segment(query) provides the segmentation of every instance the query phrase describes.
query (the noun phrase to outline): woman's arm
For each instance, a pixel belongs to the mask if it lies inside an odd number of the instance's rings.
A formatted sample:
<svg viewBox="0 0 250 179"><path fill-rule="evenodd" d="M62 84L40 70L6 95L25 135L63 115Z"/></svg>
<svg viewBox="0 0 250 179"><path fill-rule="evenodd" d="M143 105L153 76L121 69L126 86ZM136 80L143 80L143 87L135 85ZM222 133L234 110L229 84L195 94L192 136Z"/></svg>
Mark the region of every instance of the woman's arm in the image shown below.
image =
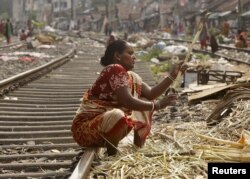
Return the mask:
<svg viewBox="0 0 250 179"><path fill-rule="evenodd" d="M145 83L142 84L142 97L144 97L149 100L153 100L155 99L165 92L169 87L172 84L172 80L169 78L167 77L163 79L160 83L155 86L151 88L150 86Z"/></svg>
<svg viewBox="0 0 250 179"><path fill-rule="evenodd" d="M123 86L125 87L121 87L116 90L115 93L117 97L118 104L121 105L121 106L131 110L142 111L151 111L153 108L153 103L151 102L144 101L137 98L133 97L128 88L129 87Z"/></svg>
<svg viewBox="0 0 250 179"><path fill-rule="evenodd" d="M173 71L160 82L160 83L153 87L152 88L150 87L145 83L142 84L142 97L144 97L149 100L153 100L160 96L162 94L169 88L173 81L177 76L180 70L183 74L187 68L187 65L182 65L183 63L182 61L180 64L176 65L173 69Z"/></svg>
<svg viewBox="0 0 250 179"><path fill-rule="evenodd" d="M177 98L177 96L175 95L169 95L165 97L158 101L154 102L150 102L146 101L133 97L129 91L128 87L124 86L119 88L115 91L115 93L117 97L117 101L119 105L126 108L131 110L142 111L149 111L158 110L165 107L169 105L174 105Z"/></svg>

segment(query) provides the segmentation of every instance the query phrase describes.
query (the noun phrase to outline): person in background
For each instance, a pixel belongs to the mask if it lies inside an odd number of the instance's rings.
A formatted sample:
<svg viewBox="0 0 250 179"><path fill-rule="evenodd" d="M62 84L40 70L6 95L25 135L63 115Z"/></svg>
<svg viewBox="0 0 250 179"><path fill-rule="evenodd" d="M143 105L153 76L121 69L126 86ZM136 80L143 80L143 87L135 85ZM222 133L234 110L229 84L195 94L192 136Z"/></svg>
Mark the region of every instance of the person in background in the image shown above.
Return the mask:
<svg viewBox="0 0 250 179"><path fill-rule="evenodd" d="M108 39L106 43L106 47L116 40L118 39L114 36L116 35L111 34Z"/></svg>
<svg viewBox="0 0 250 179"><path fill-rule="evenodd" d="M247 48L248 46L247 42L247 38L246 31L238 30L236 35L235 38L235 47L240 48Z"/></svg>
<svg viewBox="0 0 250 179"><path fill-rule="evenodd" d="M24 29L22 29L20 35L20 41L26 41L28 36L26 35L28 34L26 34Z"/></svg>
<svg viewBox="0 0 250 179"><path fill-rule="evenodd" d="M109 35L109 23L107 21L104 27L104 31L106 36Z"/></svg>
<svg viewBox="0 0 250 179"><path fill-rule="evenodd" d="M4 20L1 20L0 23L0 36L4 35L5 27Z"/></svg>
<svg viewBox="0 0 250 179"><path fill-rule="evenodd" d="M210 38L210 44L212 53L214 53L218 51L219 50L219 46L217 42L216 36L217 36L219 32L214 28L210 28L209 30Z"/></svg>
<svg viewBox="0 0 250 179"><path fill-rule="evenodd" d="M33 33L33 30L34 28L32 24L32 21L29 19L27 22L27 27L28 31L27 35L28 37L32 37Z"/></svg>
<svg viewBox="0 0 250 179"><path fill-rule="evenodd" d="M123 37L126 42L128 39L128 33L126 32L124 32L124 37Z"/></svg>
<svg viewBox="0 0 250 179"><path fill-rule="evenodd" d="M247 30L243 29L241 33L240 34L243 38L245 42L245 47L248 47L247 40L247 34L248 36Z"/></svg>
<svg viewBox="0 0 250 179"><path fill-rule="evenodd" d="M199 37L200 42L200 46L202 50L206 50L208 45L207 46L207 41L209 38L208 27L207 20L203 17L202 16L200 23L203 23L203 27Z"/></svg>
<svg viewBox="0 0 250 179"><path fill-rule="evenodd" d="M10 23L10 19L7 19L5 26L5 33L4 34L6 38L7 44L10 44L11 42L11 37L13 34L13 27L11 21Z"/></svg>
<svg viewBox="0 0 250 179"><path fill-rule="evenodd" d="M76 116L74 117L71 129L74 139L81 147L106 147L108 155L112 155L116 154L119 141L123 139L133 128L134 132L134 145L141 148L150 132L153 112L174 104L175 104L177 98L176 94L170 94L159 100L155 99L166 91L175 79L180 71L184 72L186 70L186 66L182 66L182 62L174 66L172 71L158 84L151 88L144 82L140 76L131 70L134 68L135 58L133 49L124 40L116 40L107 47L104 55L101 59L101 63L104 67L100 75L90 89L84 93L82 102L76 113Z"/></svg>
<svg viewBox="0 0 250 179"><path fill-rule="evenodd" d="M228 37L230 28L230 26L227 20L225 20L223 24L223 30L222 34L226 37Z"/></svg>
<svg viewBox="0 0 250 179"><path fill-rule="evenodd" d="M210 44L212 53L214 53L218 51L219 47L216 39L214 35L210 35Z"/></svg>

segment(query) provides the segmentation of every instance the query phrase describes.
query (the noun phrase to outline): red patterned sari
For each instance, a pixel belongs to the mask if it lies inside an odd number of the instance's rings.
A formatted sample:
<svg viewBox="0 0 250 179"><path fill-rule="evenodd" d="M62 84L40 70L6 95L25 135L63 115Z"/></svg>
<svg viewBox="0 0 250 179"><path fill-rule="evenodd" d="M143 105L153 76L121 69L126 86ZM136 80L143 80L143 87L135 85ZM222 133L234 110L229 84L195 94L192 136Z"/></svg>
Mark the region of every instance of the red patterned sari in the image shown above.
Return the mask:
<svg viewBox="0 0 250 179"><path fill-rule="evenodd" d="M121 128L129 126L130 129L137 131L142 141L146 141L145 140L150 131L151 127L152 111L131 111L124 108L119 107L116 101L116 97L114 91L120 87L124 86L128 86L131 91L132 95L137 98L140 98L141 94L141 90L142 80L136 73L132 72L128 72L120 65L116 64L112 64L104 68L99 77L94 84L90 90L84 94L82 103L77 111L72 123L71 131L72 131L74 140L82 147L100 147L104 146L105 140L102 136L114 136Z"/></svg>

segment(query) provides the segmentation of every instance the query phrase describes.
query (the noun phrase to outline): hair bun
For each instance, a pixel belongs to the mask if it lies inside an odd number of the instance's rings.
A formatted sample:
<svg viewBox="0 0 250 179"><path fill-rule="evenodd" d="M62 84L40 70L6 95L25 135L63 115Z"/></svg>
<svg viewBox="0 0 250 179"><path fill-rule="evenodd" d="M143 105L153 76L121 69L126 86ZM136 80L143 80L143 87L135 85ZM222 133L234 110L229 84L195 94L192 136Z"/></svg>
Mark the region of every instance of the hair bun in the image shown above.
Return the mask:
<svg viewBox="0 0 250 179"><path fill-rule="evenodd" d="M104 55L102 58L101 56L100 64L103 66L107 66L106 59L106 57Z"/></svg>

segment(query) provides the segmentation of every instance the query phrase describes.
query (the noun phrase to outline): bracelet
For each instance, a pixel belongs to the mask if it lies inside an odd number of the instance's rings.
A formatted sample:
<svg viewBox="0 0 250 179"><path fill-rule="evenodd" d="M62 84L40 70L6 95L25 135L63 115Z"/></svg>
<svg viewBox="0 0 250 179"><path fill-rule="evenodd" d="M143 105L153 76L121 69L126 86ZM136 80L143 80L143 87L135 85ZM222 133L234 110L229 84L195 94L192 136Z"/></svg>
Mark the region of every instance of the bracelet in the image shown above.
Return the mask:
<svg viewBox="0 0 250 179"><path fill-rule="evenodd" d="M152 107L151 111L154 111L155 109L155 103L154 102L150 102L152 103Z"/></svg>
<svg viewBox="0 0 250 179"><path fill-rule="evenodd" d="M168 78L173 82L175 79L170 75L166 77Z"/></svg>

